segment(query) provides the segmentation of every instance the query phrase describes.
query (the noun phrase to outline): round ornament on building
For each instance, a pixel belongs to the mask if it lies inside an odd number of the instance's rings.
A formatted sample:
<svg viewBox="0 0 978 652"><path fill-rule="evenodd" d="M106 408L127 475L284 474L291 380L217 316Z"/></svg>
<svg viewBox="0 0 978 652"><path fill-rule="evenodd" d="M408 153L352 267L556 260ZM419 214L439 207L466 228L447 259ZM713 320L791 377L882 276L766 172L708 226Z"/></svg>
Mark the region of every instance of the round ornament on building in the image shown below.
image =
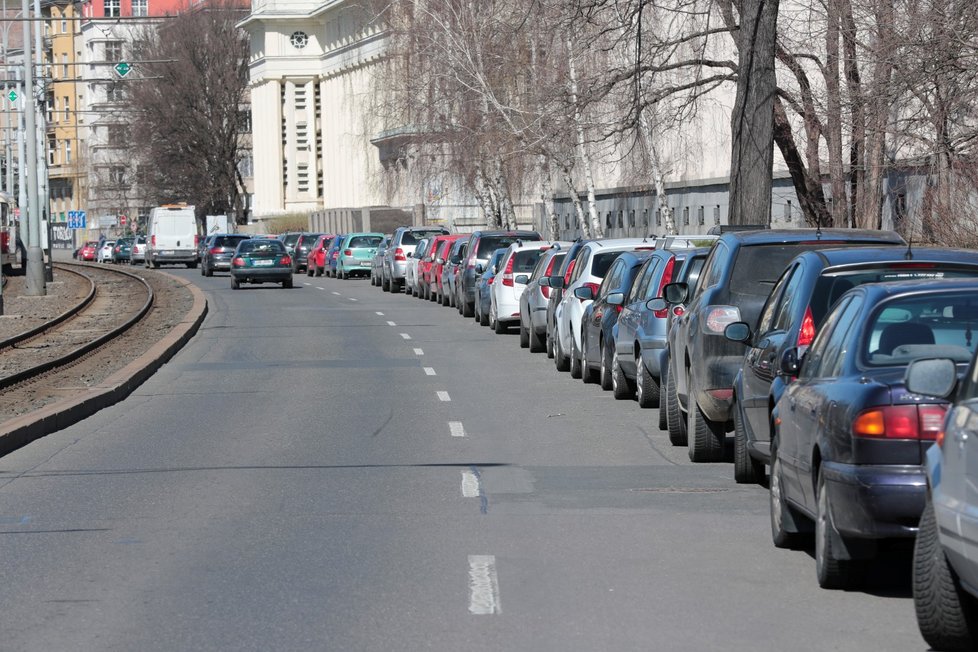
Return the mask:
<svg viewBox="0 0 978 652"><path fill-rule="evenodd" d="M290 41L291 45L297 49L302 49L307 45L309 36L305 32L301 31L296 31L291 34Z"/></svg>

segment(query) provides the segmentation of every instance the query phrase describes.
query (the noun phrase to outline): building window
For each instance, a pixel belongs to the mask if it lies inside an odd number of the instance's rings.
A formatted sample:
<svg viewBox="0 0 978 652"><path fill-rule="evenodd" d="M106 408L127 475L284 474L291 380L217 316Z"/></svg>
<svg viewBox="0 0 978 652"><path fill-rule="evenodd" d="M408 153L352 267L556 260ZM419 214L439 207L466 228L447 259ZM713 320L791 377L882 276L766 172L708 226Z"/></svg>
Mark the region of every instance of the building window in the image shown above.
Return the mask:
<svg viewBox="0 0 978 652"><path fill-rule="evenodd" d="M683 210L683 222L684 226L689 226L690 222L689 209L689 207L684 207Z"/></svg>
<svg viewBox="0 0 978 652"><path fill-rule="evenodd" d="M121 102L123 99L123 89L121 84L115 83L110 83L106 88L106 102L113 103Z"/></svg>
<svg viewBox="0 0 978 652"><path fill-rule="evenodd" d="M52 166L56 164L56 159L57 143L54 137L50 137L48 140L48 164Z"/></svg>
<svg viewBox="0 0 978 652"><path fill-rule="evenodd" d="M64 120L69 122L70 118L70 96L63 96L63 104Z"/></svg>
<svg viewBox="0 0 978 652"><path fill-rule="evenodd" d="M612 212L608 211L606 214L606 229L610 229L613 228L613 219Z"/></svg>
<svg viewBox="0 0 978 652"><path fill-rule="evenodd" d="M705 207L701 205L698 209L698 213L697 217L698 225L702 226L705 225Z"/></svg>
<svg viewBox="0 0 978 652"><path fill-rule="evenodd" d="M720 206L716 205L714 208L713 212L714 216L714 224L718 226L721 222L720 221Z"/></svg>
<svg viewBox="0 0 978 652"><path fill-rule="evenodd" d="M619 210L617 213L617 227L619 228L623 228L624 224L623 223L623 211Z"/></svg>
<svg viewBox="0 0 978 652"><path fill-rule="evenodd" d="M72 148L70 140L65 140L65 164L70 164L72 159Z"/></svg>
<svg viewBox="0 0 978 652"><path fill-rule="evenodd" d="M109 177L110 181L113 185L122 186L125 180L125 168L120 166L110 167L109 173Z"/></svg>
<svg viewBox="0 0 978 652"><path fill-rule="evenodd" d="M570 222L571 224L571 218L570 214L569 214L565 216L565 228L569 230L571 227Z"/></svg>
<svg viewBox="0 0 978 652"><path fill-rule="evenodd" d="M296 143L297 149L301 151L308 150L308 126L304 123L296 123Z"/></svg>
<svg viewBox="0 0 978 652"><path fill-rule="evenodd" d="M127 127L123 125L112 125L107 128L107 143L109 147L116 148L124 148L129 136Z"/></svg>
<svg viewBox="0 0 978 652"><path fill-rule="evenodd" d="M253 177L253 158L251 152L243 153L238 163L238 171L242 178L249 178Z"/></svg>
<svg viewBox="0 0 978 652"><path fill-rule="evenodd" d="M308 192L309 188L309 179L308 164L297 164L297 190L301 193Z"/></svg>
<svg viewBox="0 0 978 652"><path fill-rule="evenodd" d="M68 55L65 52L62 55L62 70L63 68L62 76L67 79L69 76Z"/></svg>
<svg viewBox="0 0 978 652"><path fill-rule="evenodd" d="M792 221L792 203L789 199L784 206L784 221L788 222Z"/></svg>
<svg viewBox="0 0 978 652"><path fill-rule="evenodd" d="M104 0L104 17L121 17L121 0Z"/></svg>
<svg viewBox="0 0 978 652"><path fill-rule="evenodd" d="M642 226L646 227L649 226L648 208L644 208L643 210L642 221Z"/></svg>
<svg viewBox="0 0 978 652"><path fill-rule="evenodd" d="M55 109L54 104L56 100L55 100L53 96L48 96L45 103L45 107L47 116L47 122L54 122L54 113Z"/></svg>
<svg viewBox="0 0 978 652"><path fill-rule="evenodd" d="M68 32L67 25L67 20L63 17L62 16L61 25L61 33L64 34Z"/></svg>
<svg viewBox="0 0 978 652"><path fill-rule="evenodd" d="M636 225L635 214L635 210L633 209L629 211L629 226L631 227L635 227Z"/></svg>
<svg viewBox="0 0 978 652"><path fill-rule="evenodd" d="M118 62L123 60L123 41L107 41L105 44L105 62Z"/></svg>
<svg viewBox="0 0 978 652"><path fill-rule="evenodd" d="M132 0L132 16L148 16L148 0Z"/></svg>

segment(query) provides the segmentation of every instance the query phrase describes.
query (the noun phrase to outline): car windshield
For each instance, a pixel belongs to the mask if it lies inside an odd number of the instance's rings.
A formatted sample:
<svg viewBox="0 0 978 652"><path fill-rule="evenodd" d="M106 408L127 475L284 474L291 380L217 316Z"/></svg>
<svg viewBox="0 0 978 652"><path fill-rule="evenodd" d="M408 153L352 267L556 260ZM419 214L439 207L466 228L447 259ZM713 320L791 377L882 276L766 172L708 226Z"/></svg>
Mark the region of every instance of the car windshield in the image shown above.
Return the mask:
<svg viewBox="0 0 978 652"><path fill-rule="evenodd" d="M864 362L870 366L889 366L904 365L917 358L947 357L963 363L969 362L978 342L978 298L972 293L948 292L935 295L900 297L888 302L876 312L867 330L864 345Z"/></svg>
<svg viewBox="0 0 978 652"><path fill-rule="evenodd" d="M239 255L258 254L285 254L285 245L280 241L272 239L247 239L239 243L237 251Z"/></svg>
<svg viewBox="0 0 978 652"><path fill-rule="evenodd" d="M815 325L820 326L832 305L849 289L867 283L907 280L930 280L956 278L972 278L978 276L978 267L970 270L956 266L952 268L937 263L899 262L889 262L870 267L862 267L857 270L824 274L818 279L809 305Z"/></svg>
<svg viewBox="0 0 978 652"><path fill-rule="evenodd" d="M490 256L492 252L499 248L505 248L518 240L531 241L539 240L538 238L525 236L484 236L479 239L476 257L478 259L484 259Z"/></svg>
<svg viewBox="0 0 978 652"><path fill-rule="evenodd" d="M444 230L438 229L432 230L421 230L405 231L402 233L401 242L402 245L417 245L419 241L424 238L445 234Z"/></svg>
<svg viewBox="0 0 978 652"><path fill-rule="evenodd" d="M248 236L216 236L213 241L212 246L217 247L227 247L232 248L236 247L237 243L243 240L247 240Z"/></svg>
<svg viewBox="0 0 978 652"><path fill-rule="evenodd" d="M370 248L377 247L382 241L382 236L357 236L352 238L347 246L351 248Z"/></svg>

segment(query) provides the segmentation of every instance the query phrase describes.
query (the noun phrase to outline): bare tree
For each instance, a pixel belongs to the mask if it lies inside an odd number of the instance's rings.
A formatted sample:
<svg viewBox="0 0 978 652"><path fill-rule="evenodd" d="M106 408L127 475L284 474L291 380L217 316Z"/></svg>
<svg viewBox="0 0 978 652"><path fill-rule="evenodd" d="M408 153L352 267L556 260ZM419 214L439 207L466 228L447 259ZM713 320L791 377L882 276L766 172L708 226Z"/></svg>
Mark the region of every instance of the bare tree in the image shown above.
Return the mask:
<svg viewBox="0 0 978 652"><path fill-rule="evenodd" d="M132 124L133 141L145 171L144 183L157 202L185 200L197 205L200 218L204 214L234 213L240 221L243 216L243 181L239 172L241 135L250 127L246 98L248 48L246 35L235 25L247 12L229 2L210 3L203 8L168 19L159 25L145 30L137 44L136 58L150 63L139 64L147 80L135 85L130 99L137 121Z"/></svg>

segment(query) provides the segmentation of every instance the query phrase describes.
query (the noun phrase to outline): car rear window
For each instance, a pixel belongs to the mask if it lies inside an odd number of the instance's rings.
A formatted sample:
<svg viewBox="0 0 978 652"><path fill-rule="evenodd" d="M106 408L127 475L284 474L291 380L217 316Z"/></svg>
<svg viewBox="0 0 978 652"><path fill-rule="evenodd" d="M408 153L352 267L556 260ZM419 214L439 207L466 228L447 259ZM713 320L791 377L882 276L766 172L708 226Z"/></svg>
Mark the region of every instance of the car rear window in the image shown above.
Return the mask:
<svg viewBox="0 0 978 652"><path fill-rule="evenodd" d="M598 277L603 278L612 264L623 251L616 251L614 252L600 252L594 255L591 267L591 274Z"/></svg>
<svg viewBox="0 0 978 652"><path fill-rule="evenodd" d="M864 361L871 366L890 366L907 364L914 359L946 357L962 363L969 362L978 342L978 334L972 328L978 321L978 297L971 293L950 292L934 295L900 297L886 303L870 321L870 327L866 332L869 340L864 342Z"/></svg>
<svg viewBox="0 0 978 652"><path fill-rule="evenodd" d="M239 243L237 251L241 254L274 254L285 253L285 246L281 241L273 239L246 239Z"/></svg>
<svg viewBox="0 0 978 652"><path fill-rule="evenodd" d="M219 236L214 238L213 245L215 247L228 247L232 248L236 247L238 242L249 239L247 236Z"/></svg>
<svg viewBox="0 0 978 652"><path fill-rule="evenodd" d="M290 245L294 245L300 236L302 234L295 233L293 234L289 234L285 235L283 239L284 243Z"/></svg>
<svg viewBox="0 0 978 652"><path fill-rule="evenodd" d="M377 247L383 239L381 236L358 236L352 238L347 246L353 248L366 248Z"/></svg>
<svg viewBox="0 0 978 652"><path fill-rule="evenodd" d="M978 277L978 267L966 270L958 265L943 265L939 263L891 262L869 268L863 267L857 270L825 273L818 279L809 305L816 326L820 325L830 309L847 290L866 283L911 280L934 280L956 278L971 278Z"/></svg>
<svg viewBox="0 0 978 652"><path fill-rule="evenodd" d="M440 235L444 235L446 231L439 229L434 229L430 230L425 230L403 231L401 238L401 244L406 245L417 245L420 239Z"/></svg>
<svg viewBox="0 0 978 652"><path fill-rule="evenodd" d="M519 240L526 241L536 241L538 238L526 236L483 236L479 238L476 256L477 259L486 259L498 248L504 248Z"/></svg>

